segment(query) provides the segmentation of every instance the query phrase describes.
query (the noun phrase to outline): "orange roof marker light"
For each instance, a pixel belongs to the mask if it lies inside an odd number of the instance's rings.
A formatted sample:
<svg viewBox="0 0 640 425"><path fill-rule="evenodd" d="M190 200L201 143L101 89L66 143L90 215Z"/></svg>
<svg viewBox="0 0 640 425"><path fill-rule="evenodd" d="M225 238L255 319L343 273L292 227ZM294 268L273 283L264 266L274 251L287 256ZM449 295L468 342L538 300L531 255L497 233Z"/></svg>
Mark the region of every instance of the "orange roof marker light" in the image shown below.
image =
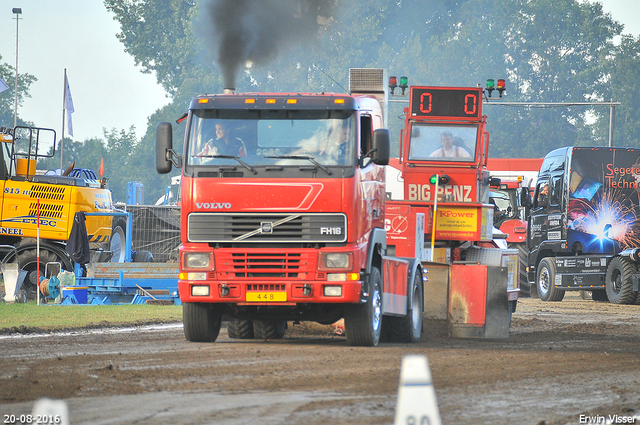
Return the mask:
<svg viewBox="0 0 640 425"><path fill-rule="evenodd" d="M205 104L203 103L208 103L209 101L210 100L206 98L202 98L198 100L198 103Z"/></svg>
<svg viewBox="0 0 640 425"><path fill-rule="evenodd" d="M245 99L245 104L255 104L256 100L252 98L247 98L249 99Z"/></svg>
<svg viewBox="0 0 640 425"><path fill-rule="evenodd" d="M276 103L276 99L269 98L271 99L266 99L266 104L274 104Z"/></svg>
<svg viewBox="0 0 640 425"><path fill-rule="evenodd" d="M345 103L345 99L343 98L337 98L339 99L334 99L334 103L337 104L343 104Z"/></svg>
<svg viewBox="0 0 640 425"><path fill-rule="evenodd" d="M297 104L297 99L287 99L287 104Z"/></svg>

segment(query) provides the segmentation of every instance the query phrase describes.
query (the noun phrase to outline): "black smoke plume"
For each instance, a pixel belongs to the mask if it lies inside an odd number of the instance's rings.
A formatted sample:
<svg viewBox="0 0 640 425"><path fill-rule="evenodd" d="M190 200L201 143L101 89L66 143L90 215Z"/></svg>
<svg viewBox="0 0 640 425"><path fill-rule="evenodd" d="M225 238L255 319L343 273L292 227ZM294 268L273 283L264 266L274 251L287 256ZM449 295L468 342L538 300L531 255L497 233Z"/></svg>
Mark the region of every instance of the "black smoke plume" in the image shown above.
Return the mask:
<svg viewBox="0 0 640 425"><path fill-rule="evenodd" d="M226 88L235 88L235 82L238 72L249 62L259 66L276 58L280 52L296 43L306 43L316 38L318 34L318 18L320 14L325 14L329 7L336 0L204 0L198 27L204 28L205 46L210 52L221 69ZM326 19L323 15L320 20Z"/></svg>

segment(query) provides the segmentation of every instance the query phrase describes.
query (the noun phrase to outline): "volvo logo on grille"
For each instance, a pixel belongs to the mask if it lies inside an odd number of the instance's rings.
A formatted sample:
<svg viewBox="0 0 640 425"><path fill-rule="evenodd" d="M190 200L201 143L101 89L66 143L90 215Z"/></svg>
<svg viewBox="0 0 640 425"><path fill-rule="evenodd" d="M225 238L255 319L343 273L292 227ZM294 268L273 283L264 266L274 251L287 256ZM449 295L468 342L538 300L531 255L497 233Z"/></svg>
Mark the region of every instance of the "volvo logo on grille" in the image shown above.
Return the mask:
<svg viewBox="0 0 640 425"><path fill-rule="evenodd" d="M232 207L231 203L220 203L216 202L208 203L199 203L195 203L197 209L229 209Z"/></svg>
<svg viewBox="0 0 640 425"><path fill-rule="evenodd" d="M273 232L273 227L274 227L272 222L261 222L261 233L264 234L272 234Z"/></svg>

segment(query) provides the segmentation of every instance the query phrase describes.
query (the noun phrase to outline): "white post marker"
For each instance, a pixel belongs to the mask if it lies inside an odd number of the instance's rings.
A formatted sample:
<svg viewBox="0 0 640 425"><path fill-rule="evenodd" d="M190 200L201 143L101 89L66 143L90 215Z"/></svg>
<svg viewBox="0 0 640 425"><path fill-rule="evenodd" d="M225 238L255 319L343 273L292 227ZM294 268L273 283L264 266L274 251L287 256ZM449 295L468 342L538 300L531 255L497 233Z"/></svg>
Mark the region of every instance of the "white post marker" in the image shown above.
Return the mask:
<svg viewBox="0 0 640 425"><path fill-rule="evenodd" d="M35 418L39 418L37 423L44 423L60 425L70 425L68 407L66 402L62 400L55 400L48 398L40 398L35 403L33 408L32 415Z"/></svg>
<svg viewBox="0 0 640 425"><path fill-rule="evenodd" d="M408 355L403 357L402 361L397 403L394 425L442 425L434 387L427 357L423 355Z"/></svg>

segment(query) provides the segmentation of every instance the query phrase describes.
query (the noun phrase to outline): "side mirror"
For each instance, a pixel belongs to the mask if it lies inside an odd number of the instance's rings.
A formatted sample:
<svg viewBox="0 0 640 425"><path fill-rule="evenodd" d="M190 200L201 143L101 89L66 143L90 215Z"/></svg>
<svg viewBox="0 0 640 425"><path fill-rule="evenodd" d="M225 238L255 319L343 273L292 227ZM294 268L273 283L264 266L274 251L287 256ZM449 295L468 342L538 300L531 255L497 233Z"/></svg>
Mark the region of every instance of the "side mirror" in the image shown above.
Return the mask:
<svg viewBox="0 0 640 425"><path fill-rule="evenodd" d="M158 173L163 174L169 173L172 169L172 165L171 156L173 151L172 134L172 125L167 122L162 122L157 125L156 132L156 169Z"/></svg>
<svg viewBox="0 0 640 425"><path fill-rule="evenodd" d="M379 129L374 131L373 137L372 150L372 160L374 164L381 165L388 165L389 161L390 151L390 142L389 131L386 129Z"/></svg>
<svg viewBox="0 0 640 425"><path fill-rule="evenodd" d="M520 189L520 203L522 207L528 208L532 206L532 201L530 195L530 191L528 187L527 187Z"/></svg>

